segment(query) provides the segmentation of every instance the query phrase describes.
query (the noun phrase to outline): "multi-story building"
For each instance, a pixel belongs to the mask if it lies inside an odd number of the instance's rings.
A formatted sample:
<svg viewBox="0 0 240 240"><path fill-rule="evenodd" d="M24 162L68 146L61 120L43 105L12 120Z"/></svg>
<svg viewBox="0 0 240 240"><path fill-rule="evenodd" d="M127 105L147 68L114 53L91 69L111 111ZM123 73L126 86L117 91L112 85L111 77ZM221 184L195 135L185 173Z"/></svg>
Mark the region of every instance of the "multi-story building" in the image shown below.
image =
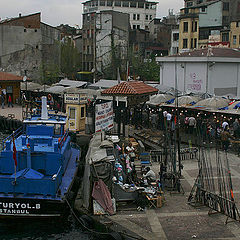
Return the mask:
<svg viewBox="0 0 240 240"><path fill-rule="evenodd" d="M232 23L231 21L230 30L230 47L233 48L239 48L240 46L240 21L233 21Z"/></svg>
<svg viewBox="0 0 240 240"><path fill-rule="evenodd" d="M178 28L178 24L177 15L174 15L172 10L169 10L169 15L161 20L162 19L156 19L158 18L152 20L149 25L150 39L152 46L157 47L159 51L155 53L159 56L162 55L168 55L171 47L171 38L172 30Z"/></svg>
<svg viewBox="0 0 240 240"><path fill-rule="evenodd" d="M91 13L102 11L105 10L111 10L129 14L130 16L130 24L132 29L148 29L148 24L149 26L150 21L156 17L156 7L158 3L157 2L142 0L131 0L127 1L123 0L90 0L83 3L83 13L84 15L88 14L90 17Z"/></svg>
<svg viewBox="0 0 240 240"><path fill-rule="evenodd" d="M116 74L117 68L121 69L126 68L126 64L128 52L129 38L129 31L130 27L129 20L129 14L109 10L88 14L83 14L83 25L82 29L83 49L82 55L83 57L83 70L88 71L94 72L96 78L101 77L101 75L107 75L107 71L111 68L113 78L116 78Z"/></svg>
<svg viewBox="0 0 240 240"><path fill-rule="evenodd" d="M188 51L192 49L208 47L209 46L224 46L229 47L229 37L230 25L231 19L233 15L232 6L238 0L225 0L209 1L205 0L201 1L197 0L185 0L185 8L181 9L180 17L179 36L179 46L180 52Z"/></svg>
<svg viewBox="0 0 240 240"><path fill-rule="evenodd" d="M5 71L24 76L27 72L27 76L34 80L41 80L41 74L40 72L43 65L54 65L59 68L60 64L60 32L55 28L46 24L41 22L41 13L36 13L22 17L20 13L18 17L4 20L0 22L0 68Z"/></svg>

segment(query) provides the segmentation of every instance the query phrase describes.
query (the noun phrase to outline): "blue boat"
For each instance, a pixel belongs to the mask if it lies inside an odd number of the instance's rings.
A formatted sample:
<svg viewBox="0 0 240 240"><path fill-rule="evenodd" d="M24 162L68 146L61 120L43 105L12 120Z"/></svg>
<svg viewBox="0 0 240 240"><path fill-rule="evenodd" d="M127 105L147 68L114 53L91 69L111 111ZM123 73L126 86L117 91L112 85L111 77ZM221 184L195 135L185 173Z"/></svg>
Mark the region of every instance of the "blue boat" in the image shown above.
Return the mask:
<svg viewBox="0 0 240 240"><path fill-rule="evenodd" d="M0 217L59 217L64 215L68 205L73 196L73 187L76 183L78 172L78 166L80 155L80 150L72 146L68 132L65 128L66 120L66 116L50 114L48 116L47 108L46 97L42 97L42 114L30 116L23 121L23 127L19 129L9 136L3 142L3 149L0 154Z"/></svg>

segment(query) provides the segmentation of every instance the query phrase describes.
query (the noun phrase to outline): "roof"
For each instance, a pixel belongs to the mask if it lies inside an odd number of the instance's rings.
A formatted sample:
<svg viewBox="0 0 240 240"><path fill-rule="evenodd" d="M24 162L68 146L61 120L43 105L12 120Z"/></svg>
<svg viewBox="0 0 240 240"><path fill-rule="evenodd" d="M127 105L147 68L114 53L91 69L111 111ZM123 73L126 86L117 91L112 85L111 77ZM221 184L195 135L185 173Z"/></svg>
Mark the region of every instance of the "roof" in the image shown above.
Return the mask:
<svg viewBox="0 0 240 240"><path fill-rule="evenodd" d="M177 57L175 56L182 57L223 57L236 58L240 58L240 51L239 49L225 48L212 47L210 48L199 49L187 52L184 52L177 55L172 55L168 57Z"/></svg>
<svg viewBox="0 0 240 240"><path fill-rule="evenodd" d="M71 87L75 87L78 88L83 86L87 84L87 82L83 81L79 81L71 80L64 78L66 79L63 79L55 85L60 86Z"/></svg>
<svg viewBox="0 0 240 240"><path fill-rule="evenodd" d="M118 84L119 83L118 80L112 80L100 79L99 81L90 85L89 84L89 88L94 89L99 89L104 88L104 89L112 87Z"/></svg>
<svg viewBox="0 0 240 240"><path fill-rule="evenodd" d="M23 81L23 77L21 76L15 75L10 73L4 72L0 72L0 81Z"/></svg>
<svg viewBox="0 0 240 240"><path fill-rule="evenodd" d="M14 17L1 20L0 23L1 24L9 23L9 22L19 19L21 19L36 15L41 15L41 12L36 12L38 13L34 13L29 15L21 16L21 15L17 17Z"/></svg>
<svg viewBox="0 0 240 240"><path fill-rule="evenodd" d="M124 96L139 95L148 95L159 92L157 91L159 90L155 88L148 85L143 82L139 81L125 81L121 83L112 87L101 92L103 96L104 95L120 95Z"/></svg>

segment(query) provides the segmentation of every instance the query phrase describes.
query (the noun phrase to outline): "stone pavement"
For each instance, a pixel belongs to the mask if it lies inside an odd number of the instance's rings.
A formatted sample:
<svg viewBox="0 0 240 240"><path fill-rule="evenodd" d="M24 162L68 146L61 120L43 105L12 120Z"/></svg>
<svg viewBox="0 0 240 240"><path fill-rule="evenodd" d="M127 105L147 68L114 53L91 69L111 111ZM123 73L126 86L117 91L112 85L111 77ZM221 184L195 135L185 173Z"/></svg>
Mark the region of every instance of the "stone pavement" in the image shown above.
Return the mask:
<svg viewBox="0 0 240 240"><path fill-rule="evenodd" d="M8 107L6 104L4 109L3 110L0 105L0 109L0 116L8 117L10 113L11 114L14 114L14 119L22 120L22 106L16 105L13 106L13 109L12 107Z"/></svg>
<svg viewBox="0 0 240 240"><path fill-rule="evenodd" d="M240 239L240 223L235 221L231 221L227 224L225 224L227 217L219 213L208 215L208 207L201 207L195 208L187 204L187 200L193 184L197 176L198 172L197 159L194 160L183 160L184 168L182 173L183 177L181 181L185 194L171 194L167 191L165 194L166 201L162 208L154 209L148 209L142 212L138 212L134 209L126 211L126 210L117 211L116 215L108 217L113 222L145 239L154 240L160 239L171 240L204 239L208 240L212 239L217 240L235 240ZM235 155L230 153L228 156L232 174L233 188L238 209L240 208L240 158ZM157 173L159 170L159 165L155 162L151 168ZM213 154L214 150L210 152Z"/></svg>

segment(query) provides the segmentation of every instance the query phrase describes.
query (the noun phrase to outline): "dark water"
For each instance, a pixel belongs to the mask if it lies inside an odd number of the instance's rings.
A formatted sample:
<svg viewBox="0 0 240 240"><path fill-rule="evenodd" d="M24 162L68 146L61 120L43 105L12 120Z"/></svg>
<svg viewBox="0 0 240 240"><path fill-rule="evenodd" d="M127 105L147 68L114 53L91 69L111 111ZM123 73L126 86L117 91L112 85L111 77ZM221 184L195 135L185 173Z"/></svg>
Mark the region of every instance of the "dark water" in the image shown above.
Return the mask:
<svg viewBox="0 0 240 240"><path fill-rule="evenodd" d="M38 220L31 221L27 220L11 221L4 222L4 220L1 220L0 225L0 240L16 240L20 239L25 240L41 240L50 239L54 240L58 239L69 240L75 240L80 239L85 240L96 239L94 236L88 233L84 233L82 229L78 225L74 224L71 220L61 221L57 220L53 221L36 221Z"/></svg>
<svg viewBox="0 0 240 240"><path fill-rule="evenodd" d="M25 240L43 240L50 239L54 240L58 239L65 240L75 240L79 239L84 240L89 240L98 239L94 235L84 231L74 218L70 214L67 219L61 220L47 220L49 221L37 220L32 221L30 220L0 220L0 240L16 240L20 239ZM0 132L0 151L2 147L2 140L8 136Z"/></svg>

